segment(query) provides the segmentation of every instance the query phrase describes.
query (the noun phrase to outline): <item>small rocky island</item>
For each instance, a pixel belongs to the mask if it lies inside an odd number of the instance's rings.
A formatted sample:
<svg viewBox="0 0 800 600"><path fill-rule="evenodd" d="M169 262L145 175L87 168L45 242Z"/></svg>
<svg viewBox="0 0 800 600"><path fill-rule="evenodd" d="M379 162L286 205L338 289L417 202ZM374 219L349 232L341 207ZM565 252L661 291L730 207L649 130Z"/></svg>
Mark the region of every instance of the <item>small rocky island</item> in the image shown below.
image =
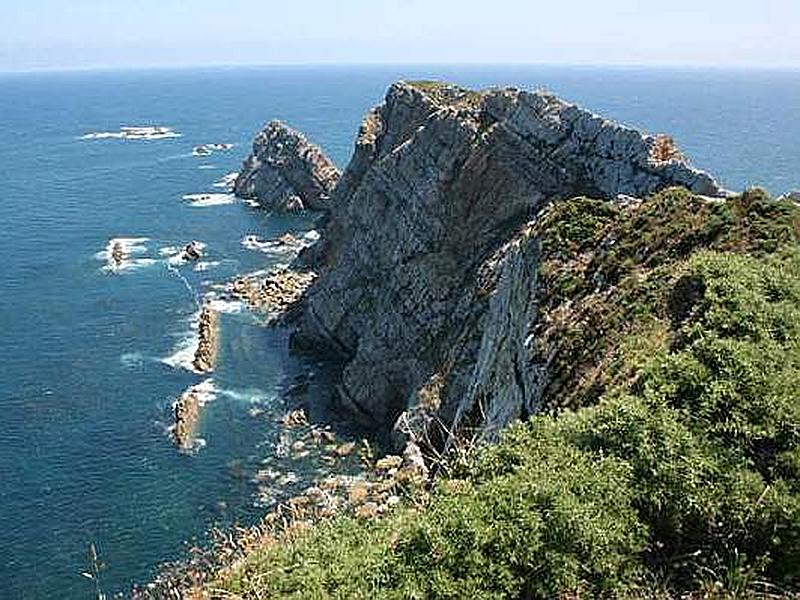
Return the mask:
<svg viewBox="0 0 800 600"><path fill-rule="evenodd" d="M304 136L278 121L271 121L254 141L251 155L245 160L234 185L234 192L238 197L255 200L262 206L269 209L292 211L312 210L320 211L329 209L330 195L339 177L339 172L331 160L316 146L309 143Z"/></svg>

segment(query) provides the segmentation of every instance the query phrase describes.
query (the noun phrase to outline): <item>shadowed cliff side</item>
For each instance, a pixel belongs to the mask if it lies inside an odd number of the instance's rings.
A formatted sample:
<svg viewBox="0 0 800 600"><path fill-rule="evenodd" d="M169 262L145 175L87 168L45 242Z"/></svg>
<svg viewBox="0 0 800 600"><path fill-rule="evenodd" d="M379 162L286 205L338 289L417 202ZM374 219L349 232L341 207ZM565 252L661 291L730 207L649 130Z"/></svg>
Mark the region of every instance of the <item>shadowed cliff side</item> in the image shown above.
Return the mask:
<svg viewBox="0 0 800 600"><path fill-rule="evenodd" d="M348 359L338 391L342 402L364 421L389 429L394 427L398 443L430 434L432 422L449 431L463 415L480 408L481 429L489 436L517 417L537 412L547 377L547 359L530 351L537 314L536 286L540 248L532 226L538 213L551 202L582 195L605 199L646 196L669 186L682 186L704 197L726 195L708 174L692 168L667 136L649 136L608 121L546 93L508 89L477 92L432 82L399 83L390 87L384 103L368 114L357 138L354 155L331 197L330 212L321 241L301 256L297 268L312 267L321 275L308 291L293 341L295 348L331 352Z"/></svg>

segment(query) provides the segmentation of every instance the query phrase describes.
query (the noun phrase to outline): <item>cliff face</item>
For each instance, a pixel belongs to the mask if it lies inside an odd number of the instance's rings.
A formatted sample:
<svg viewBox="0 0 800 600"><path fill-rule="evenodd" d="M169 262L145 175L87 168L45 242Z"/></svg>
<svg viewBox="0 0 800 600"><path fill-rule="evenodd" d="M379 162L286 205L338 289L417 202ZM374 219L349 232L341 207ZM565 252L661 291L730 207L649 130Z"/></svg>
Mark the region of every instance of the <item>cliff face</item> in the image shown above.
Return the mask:
<svg viewBox="0 0 800 600"><path fill-rule="evenodd" d="M302 135L278 121L271 121L254 140L252 152L246 159L234 186L234 193L240 197L254 199L267 208L283 210L326 210L329 205L330 194L339 178L339 171L321 150L307 141Z"/></svg>
<svg viewBox="0 0 800 600"><path fill-rule="evenodd" d="M338 393L343 403L366 422L394 428L399 442L474 425L488 437L513 419L538 410L547 376L547 352L532 352L537 311L537 278L540 244L533 227L537 215L548 202L584 195L613 200L620 195L642 197L669 186L681 185L700 195L721 196L725 192L706 174L691 167L666 136L648 136L610 122L548 94L506 89L479 93L426 82L394 84L382 104L368 115L358 135L354 155L331 197L329 218L321 239L297 264L312 267L321 275L307 293L294 338L295 347L329 351L347 359Z"/></svg>

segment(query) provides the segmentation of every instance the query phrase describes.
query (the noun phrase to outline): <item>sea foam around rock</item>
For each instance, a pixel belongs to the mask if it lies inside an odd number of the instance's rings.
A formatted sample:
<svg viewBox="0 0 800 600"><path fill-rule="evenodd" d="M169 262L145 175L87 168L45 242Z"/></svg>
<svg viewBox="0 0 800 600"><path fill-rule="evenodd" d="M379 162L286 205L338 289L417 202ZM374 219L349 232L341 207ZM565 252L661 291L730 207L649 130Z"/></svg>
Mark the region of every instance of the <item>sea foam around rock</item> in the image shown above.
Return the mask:
<svg viewBox="0 0 800 600"><path fill-rule="evenodd" d="M190 206L199 208L232 204L235 202L235 198L233 194L219 193L207 193L203 194L187 194L182 197L184 201L189 202Z"/></svg>
<svg viewBox="0 0 800 600"><path fill-rule="evenodd" d="M133 140L155 140L175 138L181 137L181 134L168 127L160 126L122 126L119 131L93 132L80 136L79 139L86 140L118 139Z"/></svg>

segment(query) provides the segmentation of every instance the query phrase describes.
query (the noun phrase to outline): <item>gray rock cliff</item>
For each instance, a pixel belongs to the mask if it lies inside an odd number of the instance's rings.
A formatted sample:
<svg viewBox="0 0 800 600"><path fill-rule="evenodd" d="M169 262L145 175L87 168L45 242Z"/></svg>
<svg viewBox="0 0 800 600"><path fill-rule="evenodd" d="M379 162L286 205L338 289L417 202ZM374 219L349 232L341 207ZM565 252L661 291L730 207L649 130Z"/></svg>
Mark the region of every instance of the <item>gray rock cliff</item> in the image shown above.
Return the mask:
<svg viewBox="0 0 800 600"><path fill-rule="evenodd" d="M320 275L306 294L293 339L294 348L330 352L346 360L338 390L340 401L366 423L393 429L398 443L434 435L440 444L448 432L469 426L488 438L514 418L537 412L548 365L531 363L531 331L536 319L536 287L539 246L530 224L548 203L580 195L611 199L622 195L640 198L668 186L680 185L707 196L726 194L707 173L693 169L667 136L649 136L616 124L545 93L506 89L477 92L430 82L398 83L390 87L384 102L366 117L358 136L353 157L331 195L330 210L321 240L301 257L296 266L314 269Z"/></svg>
<svg viewBox="0 0 800 600"><path fill-rule="evenodd" d="M326 155L316 146L309 143L304 136L278 121L272 121L258 134L253 143L252 153L245 159L241 171L234 184L234 192L237 196L256 200L263 206L274 209L295 211L304 209L325 210L329 208L330 194L339 178L339 171Z"/></svg>

